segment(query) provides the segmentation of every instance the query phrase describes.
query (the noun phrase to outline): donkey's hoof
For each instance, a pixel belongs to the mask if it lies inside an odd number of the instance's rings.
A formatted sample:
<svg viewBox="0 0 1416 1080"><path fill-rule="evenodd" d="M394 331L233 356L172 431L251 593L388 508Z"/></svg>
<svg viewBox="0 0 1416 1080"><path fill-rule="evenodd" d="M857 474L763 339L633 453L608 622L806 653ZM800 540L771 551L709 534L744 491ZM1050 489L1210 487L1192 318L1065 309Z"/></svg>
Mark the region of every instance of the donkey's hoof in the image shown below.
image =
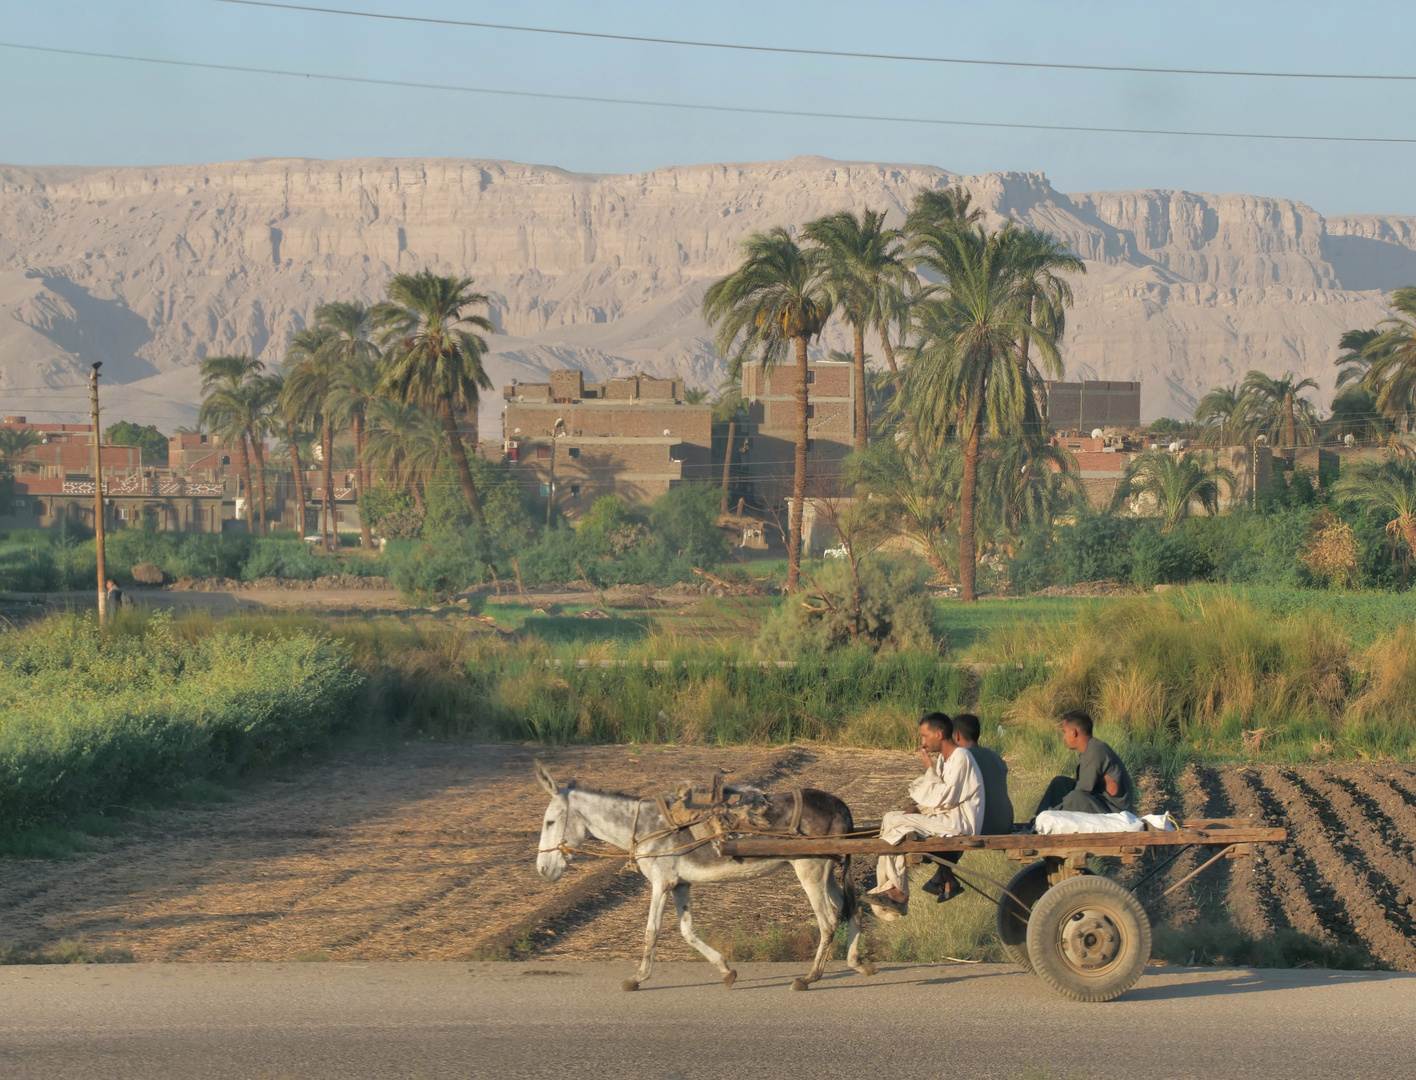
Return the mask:
<svg viewBox="0 0 1416 1080"><path fill-rule="evenodd" d="M733 986L737 977L737 973L736 970L729 970L722 976L722 980L725 987L729 988Z"/></svg>
<svg viewBox="0 0 1416 1080"><path fill-rule="evenodd" d="M864 962L857 969L859 973L865 976L872 976L878 973L876 965L870 962Z"/></svg>
<svg viewBox="0 0 1416 1080"><path fill-rule="evenodd" d="M794 980L791 987L792 991L804 991L808 989L811 984L804 978L799 977Z"/></svg>
<svg viewBox="0 0 1416 1080"><path fill-rule="evenodd" d="M638 981L634 979L625 979L622 984L622 990L627 992L630 991L637 991L640 985Z"/></svg>

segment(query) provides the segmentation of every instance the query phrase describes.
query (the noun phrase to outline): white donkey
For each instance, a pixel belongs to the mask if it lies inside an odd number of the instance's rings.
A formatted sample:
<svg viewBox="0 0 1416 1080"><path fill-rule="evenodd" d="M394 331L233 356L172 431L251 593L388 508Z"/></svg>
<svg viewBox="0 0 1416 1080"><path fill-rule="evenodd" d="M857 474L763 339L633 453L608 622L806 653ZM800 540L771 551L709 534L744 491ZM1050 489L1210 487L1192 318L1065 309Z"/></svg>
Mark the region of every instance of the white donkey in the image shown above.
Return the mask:
<svg viewBox="0 0 1416 1080"><path fill-rule="evenodd" d="M849 873L849 855L842 860L842 884L836 882L833 857L739 859L717 855L710 844L693 845L688 829L676 829L661 813L655 800L579 787L573 782L561 787L538 760L534 775L551 797L540 836L537 870L544 879L554 883L564 875L568 848L578 848L589 835L635 855L638 867L652 886L643 957L634 977L623 982L623 990L636 990L649 978L667 893L672 892L683 938L721 973L725 986L732 986L737 975L720 954L694 932L688 896L691 884L750 880L768 875L791 863L816 915L820 936L811 971L793 981L793 990L803 990L822 977L832 939L841 917L848 919L847 964L861 974L875 974L875 966L859 958L859 914ZM816 789L801 789L800 830L806 837L848 834L854 829L850 809L839 798ZM795 794L768 795L768 819L774 828L788 828L797 811Z"/></svg>

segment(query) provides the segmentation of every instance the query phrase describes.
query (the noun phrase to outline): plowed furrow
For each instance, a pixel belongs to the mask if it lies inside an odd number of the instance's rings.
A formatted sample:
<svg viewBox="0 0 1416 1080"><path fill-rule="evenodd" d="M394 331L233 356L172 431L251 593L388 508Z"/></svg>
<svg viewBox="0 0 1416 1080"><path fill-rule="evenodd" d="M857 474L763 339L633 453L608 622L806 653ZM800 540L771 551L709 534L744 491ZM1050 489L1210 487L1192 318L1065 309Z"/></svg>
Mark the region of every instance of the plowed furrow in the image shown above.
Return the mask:
<svg viewBox="0 0 1416 1080"><path fill-rule="evenodd" d="M1325 797L1346 830L1347 841L1357 847L1367 868L1377 902L1383 907L1387 922L1409 941L1416 929L1408 909L1416 883L1416 870L1409 861L1396 853L1395 846L1398 840L1391 822L1374 802L1352 782L1316 773L1311 779L1312 789Z"/></svg>
<svg viewBox="0 0 1416 1080"><path fill-rule="evenodd" d="M1314 870L1332 892L1352 932L1378 960L1406 970L1416 969L1416 948L1387 918L1385 909L1379 897L1386 884L1385 879L1371 869L1359 847L1345 836L1340 819L1330 805L1295 773L1284 769L1266 769L1264 779L1287 806L1300 844L1311 860Z"/></svg>
<svg viewBox="0 0 1416 1080"><path fill-rule="evenodd" d="M1233 922L1242 931L1254 938L1268 937L1279 930L1293 928L1280 900L1275 880L1275 868L1271 861L1273 853L1265 845L1248 858L1236 860L1231 864L1228 903ZM1233 816L1252 818L1256 825L1264 820L1264 813L1258 799L1240 771L1226 770L1218 775L1227 802L1232 809Z"/></svg>
<svg viewBox="0 0 1416 1080"><path fill-rule="evenodd" d="M1158 919L1173 926L1182 927L1200 921L1204 914L1206 894L1212 890L1213 882L1202 880L1211 875L1215 868L1211 868L1157 902L1153 910ZM1211 796L1197 767L1189 766L1181 773L1173 799L1180 803L1180 816L1188 818L1214 815ZM1165 872L1148 884L1153 887L1153 895L1157 898L1197 869L1212 854L1204 849L1191 849L1178 857Z"/></svg>
<svg viewBox="0 0 1416 1080"><path fill-rule="evenodd" d="M1260 810L1260 816L1270 822L1290 825L1289 840L1282 851L1269 863L1273 897L1289 927L1316 940L1331 941L1339 937L1346 942L1354 936L1349 922L1337 903L1334 891L1321 881L1310 859L1298 841L1286 806L1257 773L1246 770L1240 774L1240 780L1249 791Z"/></svg>

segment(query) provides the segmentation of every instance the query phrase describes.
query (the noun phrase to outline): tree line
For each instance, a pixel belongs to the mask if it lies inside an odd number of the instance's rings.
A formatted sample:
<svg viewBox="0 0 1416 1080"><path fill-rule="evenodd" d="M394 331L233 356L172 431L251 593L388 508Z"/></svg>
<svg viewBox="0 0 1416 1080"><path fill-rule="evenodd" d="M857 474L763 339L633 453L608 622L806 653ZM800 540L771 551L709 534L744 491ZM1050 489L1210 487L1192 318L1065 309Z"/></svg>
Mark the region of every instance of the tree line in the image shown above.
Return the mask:
<svg viewBox="0 0 1416 1080"><path fill-rule="evenodd" d="M293 334L279 369L268 371L264 362L246 355L208 357L200 363L203 399L199 417L223 445L238 450L253 508L247 521L262 537L267 533L265 440L272 438L287 451L295 478L297 511L303 532L307 499L303 470L317 443L324 492L322 532L324 547L330 549L335 528L332 492L336 435L351 433L356 494L367 494L374 470L408 487L421 507L424 486L445 453L451 455L475 530L484 541L488 526L457 418L466 415L475 434L480 393L493 387L482 363L488 346L478 331L493 332L493 323L475 310L486 307L489 298L472 290L472 279L424 272L396 274L387 284L385 300L370 306L348 301L326 302L315 309L313 323ZM368 522L361 525L363 547L374 547Z"/></svg>

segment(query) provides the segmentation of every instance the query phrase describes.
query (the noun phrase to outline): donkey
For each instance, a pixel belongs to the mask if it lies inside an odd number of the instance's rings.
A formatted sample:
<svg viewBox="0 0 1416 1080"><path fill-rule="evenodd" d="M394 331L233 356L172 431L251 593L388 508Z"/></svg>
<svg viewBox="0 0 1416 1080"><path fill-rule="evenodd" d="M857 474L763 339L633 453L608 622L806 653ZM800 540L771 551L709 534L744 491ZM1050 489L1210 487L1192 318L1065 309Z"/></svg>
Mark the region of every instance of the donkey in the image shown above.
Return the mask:
<svg viewBox="0 0 1416 1080"><path fill-rule="evenodd" d="M737 974L717 951L696 935L690 913L690 885L700 883L752 880L773 873L790 863L810 901L818 923L819 941L811 971L793 981L792 990L805 990L823 975L831 941L841 917L848 919L848 965L861 974L874 975L875 967L859 956L859 912L849 874L850 856L842 858L842 883L835 880L832 857L738 859L717 855L710 844L693 844L687 829L678 829L662 815L655 800L579 787L573 782L561 787L539 760L534 767L537 780L552 798L545 814L538 847L537 870L546 881L557 882L565 872L569 848L576 848L591 836L631 853L652 887L643 956L634 977L623 982L622 990L633 991L649 979L667 894L672 891L682 937L720 972L725 986L732 987ZM840 798L816 789L801 789L800 831L809 837L849 834L854 827L850 810ZM795 796L769 793L767 815L774 828L787 829L794 815Z"/></svg>

